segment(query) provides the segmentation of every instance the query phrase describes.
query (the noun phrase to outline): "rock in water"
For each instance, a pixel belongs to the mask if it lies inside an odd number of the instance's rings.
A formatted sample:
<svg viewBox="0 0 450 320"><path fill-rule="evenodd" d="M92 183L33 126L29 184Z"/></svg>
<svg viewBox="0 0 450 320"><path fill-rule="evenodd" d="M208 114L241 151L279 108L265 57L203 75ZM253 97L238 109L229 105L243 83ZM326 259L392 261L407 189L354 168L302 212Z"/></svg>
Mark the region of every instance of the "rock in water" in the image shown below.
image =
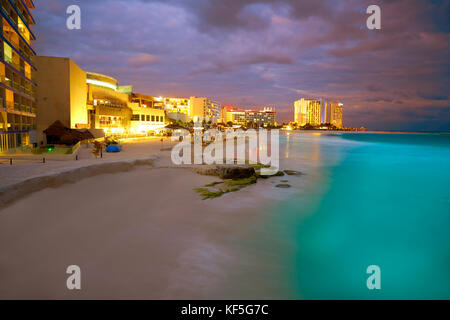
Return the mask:
<svg viewBox="0 0 450 320"><path fill-rule="evenodd" d="M212 166L197 168L196 171L197 173L205 175L217 176L223 179L235 179L233 180L248 178L255 175L255 170L253 167L244 165L218 165L216 166Z"/></svg>
<svg viewBox="0 0 450 320"><path fill-rule="evenodd" d="M298 171L292 170L284 170L284 173L290 176L302 175L302 173Z"/></svg>
<svg viewBox="0 0 450 320"><path fill-rule="evenodd" d="M292 186L288 184L277 184L276 187L279 188L289 188Z"/></svg>
<svg viewBox="0 0 450 320"><path fill-rule="evenodd" d="M217 169L219 173L219 177L223 179L241 179L248 178L254 175L255 175L255 170L253 167L249 166L238 166L232 165L234 166L217 166Z"/></svg>

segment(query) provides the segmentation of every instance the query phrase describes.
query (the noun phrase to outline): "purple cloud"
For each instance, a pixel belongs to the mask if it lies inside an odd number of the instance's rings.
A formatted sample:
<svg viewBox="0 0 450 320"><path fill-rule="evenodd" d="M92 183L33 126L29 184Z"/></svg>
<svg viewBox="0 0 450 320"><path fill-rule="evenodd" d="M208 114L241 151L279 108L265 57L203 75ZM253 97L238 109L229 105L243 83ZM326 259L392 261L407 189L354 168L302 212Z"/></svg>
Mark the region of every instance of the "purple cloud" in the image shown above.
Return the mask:
<svg viewBox="0 0 450 320"><path fill-rule="evenodd" d="M382 30L370 31L365 28L365 10L372 1L358 0L339 1L331 0L246 0L175 0L171 1L151 0L43 0L36 4L36 29L39 38L36 45L39 54L71 57L84 69L108 74L117 78L121 84L133 84L136 90L147 94L174 96L207 95L226 104L240 104L244 107L272 105L279 111L279 121L288 121L293 119L293 101L302 96L322 97L341 100L345 106L345 124L354 126L365 125L372 129L421 129L450 130L448 89L449 85L449 1L398 0L394 1L377 1L382 9ZM82 30L70 31L65 28L65 7L76 2L82 9Z"/></svg>

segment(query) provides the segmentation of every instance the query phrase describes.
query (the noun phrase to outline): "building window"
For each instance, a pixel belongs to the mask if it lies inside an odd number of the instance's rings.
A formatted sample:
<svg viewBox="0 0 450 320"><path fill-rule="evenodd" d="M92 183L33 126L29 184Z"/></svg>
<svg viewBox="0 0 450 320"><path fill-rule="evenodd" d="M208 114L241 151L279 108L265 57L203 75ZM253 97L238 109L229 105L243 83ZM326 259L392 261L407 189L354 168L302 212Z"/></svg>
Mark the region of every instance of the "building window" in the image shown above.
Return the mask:
<svg viewBox="0 0 450 320"><path fill-rule="evenodd" d="M141 121L145 121L145 115L141 115Z"/></svg>
<svg viewBox="0 0 450 320"><path fill-rule="evenodd" d="M160 119L161 122L164 122L164 116L161 116Z"/></svg>
<svg viewBox="0 0 450 320"><path fill-rule="evenodd" d="M150 121L150 115L146 115L146 121Z"/></svg>
<svg viewBox="0 0 450 320"><path fill-rule="evenodd" d="M159 122L159 116L156 116L156 122Z"/></svg>
<svg viewBox="0 0 450 320"><path fill-rule="evenodd" d="M153 114L151 117L151 121L154 122L155 121L155 117Z"/></svg>
<svg viewBox="0 0 450 320"><path fill-rule="evenodd" d="M13 64L13 61L12 50L10 46L8 44L4 43L4 57L5 61L9 63L9 64Z"/></svg>
<svg viewBox="0 0 450 320"><path fill-rule="evenodd" d="M133 114L131 118L132 121L139 121L140 116L138 115L140 114Z"/></svg>

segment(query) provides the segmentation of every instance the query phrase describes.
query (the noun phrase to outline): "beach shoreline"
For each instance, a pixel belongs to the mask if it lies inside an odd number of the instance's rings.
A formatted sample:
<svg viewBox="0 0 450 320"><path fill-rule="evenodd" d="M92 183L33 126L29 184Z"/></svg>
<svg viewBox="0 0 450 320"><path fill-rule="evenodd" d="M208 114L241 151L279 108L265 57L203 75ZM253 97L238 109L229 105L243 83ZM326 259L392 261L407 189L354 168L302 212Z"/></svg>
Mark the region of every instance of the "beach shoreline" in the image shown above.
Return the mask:
<svg viewBox="0 0 450 320"><path fill-rule="evenodd" d="M282 290L273 290L279 284L266 280L279 270L269 259L255 255L244 255L235 241L246 236L250 227L258 222L260 212L270 204L281 199L283 194L290 194L285 190L276 190L274 183L283 178L272 178L213 200L204 200L192 189L217 181L217 177L198 175L190 166L176 167L171 164L170 152L162 151L161 142L154 139L145 142L145 160L132 160L124 153L119 160L107 155L104 164L98 165L99 159L69 164L71 174L58 163L50 171L60 182L43 184L47 187L20 196L21 201L12 202L0 211L0 233L1 299L200 299L245 297L276 298ZM71 264L79 265L83 273L83 290L70 292L65 286L67 275L64 270ZM248 271L249 281L255 288L249 292L241 292L229 284L235 281L232 270L243 264ZM142 150L142 144L135 142L123 148ZM42 173L32 185L40 185L45 177ZM269 187L274 192L266 192Z"/></svg>

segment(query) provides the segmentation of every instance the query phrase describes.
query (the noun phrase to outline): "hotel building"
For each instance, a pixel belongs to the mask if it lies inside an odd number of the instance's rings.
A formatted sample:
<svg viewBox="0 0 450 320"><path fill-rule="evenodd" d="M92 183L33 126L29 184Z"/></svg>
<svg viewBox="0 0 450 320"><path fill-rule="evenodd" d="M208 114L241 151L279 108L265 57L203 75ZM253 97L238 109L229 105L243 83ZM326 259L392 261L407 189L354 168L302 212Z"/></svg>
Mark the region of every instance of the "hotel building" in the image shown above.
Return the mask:
<svg viewBox="0 0 450 320"><path fill-rule="evenodd" d="M129 94L122 92L126 89L129 89L131 86L122 87L119 91L118 81L112 77L92 72L86 72L87 98L87 103L88 121L87 128L94 129L103 129L108 134L119 134L126 133L131 126L132 109L128 107L129 99Z"/></svg>
<svg viewBox="0 0 450 320"><path fill-rule="evenodd" d="M308 124L314 126L321 124L321 113L322 101L314 99L308 99L302 98L294 102L294 122L301 126L307 125Z"/></svg>
<svg viewBox="0 0 450 320"><path fill-rule="evenodd" d="M155 98L151 96L146 95L137 93L131 93L131 101L129 105L132 111L130 133L145 133L151 131L157 131L165 127L165 114L164 107L160 104L155 104Z"/></svg>
<svg viewBox="0 0 450 320"><path fill-rule="evenodd" d="M180 113L185 114L189 116L191 112L190 105L190 99L186 98L172 98L167 97L163 98L159 98L163 100L166 112L171 113Z"/></svg>
<svg viewBox="0 0 450 320"><path fill-rule="evenodd" d="M343 104L337 101L333 101L325 103L324 116L323 123L328 123L340 129L343 127Z"/></svg>
<svg viewBox="0 0 450 320"><path fill-rule="evenodd" d="M269 107L266 107L262 110L246 110L245 112L245 116L246 124L247 126L251 125L259 127L271 127L275 126L276 118L276 113L273 108Z"/></svg>
<svg viewBox="0 0 450 320"><path fill-rule="evenodd" d="M244 126L246 125L246 122L245 111L234 106L224 106L222 110L222 116L221 114L222 121L224 124L233 123L233 125L237 125Z"/></svg>
<svg viewBox="0 0 450 320"><path fill-rule="evenodd" d="M202 120L216 122L220 118L221 108L219 103L211 100L206 97L198 97L192 96L194 97L190 97L190 118L196 121L204 121Z"/></svg>
<svg viewBox="0 0 450 320"><path fill-rule="evenodd" d="M63 58L36 56L35 60L38 71L36 74L36 78L39 84L36 91L38 100L37 107L38 118L37 119L37 139L38 145L45 144L45 139L43 131L56 121L59 120L68 128L88 128L88 113L86 108L87 100L87 77L85 72L80 68L69 58Z"/></svg>
<svg viewBox="0 0 450 320"><path fill-rule="evenodd" d="M2 20L0 33L1 39L0 52L0 152L36 143L36 84L35 77L36 67L34 61L35 52L32 43L36 38L31 28L35 23L31 10L35 8L32 0L0 0L0 9Z"/></svg>
<svg viewBox="0 0 450 320"><path fill-rule="evenodd" d="M101 129L107 134L118 134L141 133L164 127L165 117L163 105L153 97L132 92L132 86L119 86L116 79L102 74L84 71L69 58L37 56L36 61L38 67L37 78L40 84L37 89L38 109L37 127L39 144L45 144L44 130L57 120L61 121L66 127L74 129Z"/></svg>
<svg viewBox="0 0 450 320"><path fill-rule="evenodd" d="M191 104L189 98L172 98L167 97L163 98L159 98L164 102L164 107L166 114L168 118L176 121L187 122L191 119L190 114L191 116Z"/></svg>
<svg viewBox="0 0 450 320"><path fill-rule="evenodd" d="M227 123L231 122L235 125L246 126L269 127L275 126L276 122L276 113L273 108L266 107L262 110L246 110L240 109L236 107L230 106L225 106L222 110L222 122Z"/></svg>

